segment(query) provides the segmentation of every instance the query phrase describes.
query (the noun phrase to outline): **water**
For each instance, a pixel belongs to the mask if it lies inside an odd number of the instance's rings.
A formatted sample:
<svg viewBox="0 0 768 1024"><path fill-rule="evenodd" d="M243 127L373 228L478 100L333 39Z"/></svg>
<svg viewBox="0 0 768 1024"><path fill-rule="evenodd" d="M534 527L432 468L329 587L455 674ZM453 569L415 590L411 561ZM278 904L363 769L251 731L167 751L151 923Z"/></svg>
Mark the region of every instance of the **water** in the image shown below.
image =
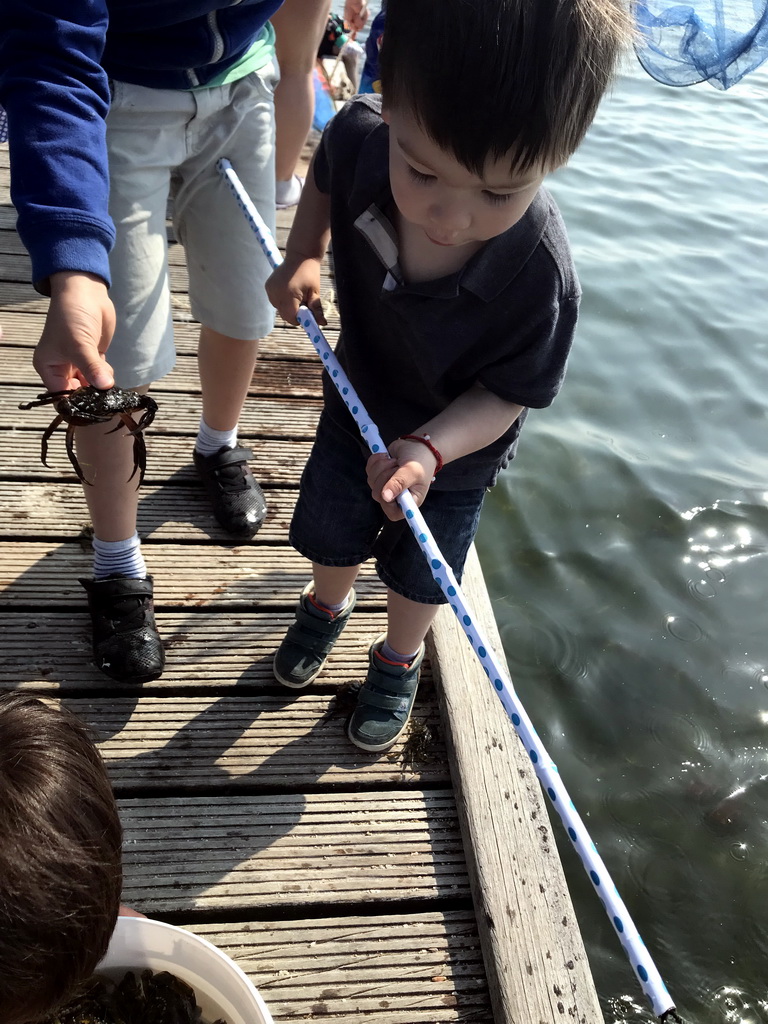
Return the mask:
<svg viewBox="0 0 768 1024"><path fill-rule="evenodd" d="M766 1024L768 1017L768 629L765 619L765 566L768 547L768 455L765 392L768 375L768 70L758 71L726 94L705 85L679 90L660 86L630 61L577 155L548 182L565 216L584 292L580 325L565 387L551 409L530 414L517 459L488 498L477 543L513 679L685 1020L700 1024ZM607 1022L654 1020L600 904L566 839L561 852Z"/></svg>
<svg viewBox="0 0 768 1024"><path fill-rule="evenodd" d="M768 158L768 73L758 72L725 95L706 85L680 90L662 87L631 65L603 107L582 149L549 183L564 214L585 294L578 334L565 388L551 409L530 414L516 462L489 498L477 543L513 679L682 1013L701 1024L768 1022L768 871L768 639L765 620L765 561L768 533L765 382L768 378ZM608 1022L653 1020L582 868L565 841L560 848Z"/></svg>

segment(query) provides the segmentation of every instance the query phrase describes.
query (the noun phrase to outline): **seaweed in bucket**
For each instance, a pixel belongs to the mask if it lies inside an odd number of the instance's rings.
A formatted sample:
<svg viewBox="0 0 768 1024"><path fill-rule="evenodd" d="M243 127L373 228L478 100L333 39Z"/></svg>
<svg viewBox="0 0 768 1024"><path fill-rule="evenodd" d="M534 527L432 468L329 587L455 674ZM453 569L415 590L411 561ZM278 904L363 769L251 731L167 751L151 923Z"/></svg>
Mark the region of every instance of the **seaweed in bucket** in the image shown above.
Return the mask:
<svg viewBox="0 0 768 1024"><path fill-rule="evenodd" d="M192 988L171 973L145 970L139 975L129 971L119 983L97 976L92 977L79 994L56 1013L46 1018L43 1024L202 1024L201 1012ZM213 1024L227 1024L222 1019Z"/></svg>

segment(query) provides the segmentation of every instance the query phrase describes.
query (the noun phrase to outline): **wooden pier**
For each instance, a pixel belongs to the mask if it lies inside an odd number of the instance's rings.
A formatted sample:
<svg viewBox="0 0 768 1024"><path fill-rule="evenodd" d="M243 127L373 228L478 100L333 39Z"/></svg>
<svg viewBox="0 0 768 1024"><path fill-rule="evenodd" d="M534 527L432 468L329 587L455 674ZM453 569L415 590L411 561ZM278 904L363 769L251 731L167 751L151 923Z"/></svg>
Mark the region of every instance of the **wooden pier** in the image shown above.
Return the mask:
<svg viewBox="0 0 768 1024"><path fill-rule="evenodd" d="M321 1021L336 1024L553 1024L595 1024L603 1020L538 782L516 736L450 612L443 610L433 631L413 722L404 740L384 755L366 755L351 745L343 734L351 684L364 678L368 645L385 627L383 591L370 567L361 575L356 612L317 683L297 696L274 684L270 663L308 576L308 563L287 544L287 527L321 403L321 367L302 331L279 325L263 345L239 433L253 450L270 509L265 525L251 542L235 543L217 527L195 478L191 460L199 413L195 326L189 311L183 248L170 248L178 366L152 390L161 409L148 435L148 469L139 507L139 530L149 571L154 574L157 621L168 651L163 678L140 687L111 683L91 663L88 615L79 577L91 575L88 512L59 433L49 443L49 469L40 464L40 435L53 416L50 407L23 412L17 407L43 390L31 360L48 304L30 286L30 264L13 227L7 147L0 147L0 533L0 690L19 688L58 699L93 726L114 782L125 830L125 903L204 935L234 958L258 986L276 1021ZM502 649L474 554L464 584L491 642ZM284 213L277 241L283 245L291 213ZM329 341L337 335L338 322L330 318Z"/></svg>

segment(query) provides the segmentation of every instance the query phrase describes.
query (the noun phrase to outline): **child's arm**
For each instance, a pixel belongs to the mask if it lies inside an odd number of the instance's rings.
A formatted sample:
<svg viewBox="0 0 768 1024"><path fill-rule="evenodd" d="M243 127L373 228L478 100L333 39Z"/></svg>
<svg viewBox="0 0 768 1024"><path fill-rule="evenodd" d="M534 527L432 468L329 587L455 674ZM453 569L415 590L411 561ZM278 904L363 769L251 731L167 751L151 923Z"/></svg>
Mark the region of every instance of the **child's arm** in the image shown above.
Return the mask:
<svg viewBox="0 0 768 1024"><path fill-rule="evenodd" d="M145 918L145 915L125 905L120 904L119 915L121 917L132 917Z"/></svg>
<svg viewBox="0 0 768 1024"><path fill-rule="evenodd" d="M284 261L267 280L266 287L268 298L285 320L290 323L296 323L299 306L306 305L314 314L319 324L326 325L320 298L320 275L321 263L330 239L330 197L319 191L314 180L314 156L307 175L288 240Z"/></svg>
<svg viewBox="0 0 768 1024"><path fill-rule="evenodd" d="M368 0L346 0L344 7L344 20L350 27L354 33L363 30L368 20L369 13L368 6Z"/></svg>
<svg viewBox="0 0 768 1024"><path fill-rule="evenodd" d="M522 406L503 400L480 384L475 384L436 416L410 432L416 435L429 435L430 443L440 454L445 464L485 447L503 435L512 425L522 412ZM436 459L427 446L419 442L397 439L389 445L389 455L372 455L367 464L368 480L373 496L382 506L388 517L394 521L405 517L395 499L408 488L418 506L423 502L433 478L437 464Z"/></svg>
<svg viewBox="0 0 768 1024"><path fill-rule="evenodd" d="M51 297L44 329L32 363L49 391L68 390L86 382L105 389L115 382L104 355L114 330L114 311L106 289L110 281L108 255L114 240L114 228L108 212L108 175L105 120L109 107L109 85L100 63L109 19L106 0L71 0L65 5L35 0L2 0L0 7L0 94L9 116L9 150L11 166L11 191L18 214L18 232L31 257L33 283L40 292Z"/></svg>

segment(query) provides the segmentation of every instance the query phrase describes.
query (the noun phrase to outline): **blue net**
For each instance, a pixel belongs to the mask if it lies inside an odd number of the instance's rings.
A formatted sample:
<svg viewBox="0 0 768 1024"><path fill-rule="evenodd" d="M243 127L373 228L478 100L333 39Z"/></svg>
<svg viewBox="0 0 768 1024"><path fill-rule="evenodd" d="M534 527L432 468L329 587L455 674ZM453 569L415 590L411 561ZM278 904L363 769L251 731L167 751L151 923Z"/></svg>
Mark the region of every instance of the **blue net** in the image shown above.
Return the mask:
<svg viewBox="0 0 768 1024"><path fill-rule="evenodd" d="M635 47L641 66L657 81L669 86L686 86L706 81L719 89L728 89L768 59L768 0L689 0L688 4L672 0L634 0L633 11L639 32Z"/></svg>

